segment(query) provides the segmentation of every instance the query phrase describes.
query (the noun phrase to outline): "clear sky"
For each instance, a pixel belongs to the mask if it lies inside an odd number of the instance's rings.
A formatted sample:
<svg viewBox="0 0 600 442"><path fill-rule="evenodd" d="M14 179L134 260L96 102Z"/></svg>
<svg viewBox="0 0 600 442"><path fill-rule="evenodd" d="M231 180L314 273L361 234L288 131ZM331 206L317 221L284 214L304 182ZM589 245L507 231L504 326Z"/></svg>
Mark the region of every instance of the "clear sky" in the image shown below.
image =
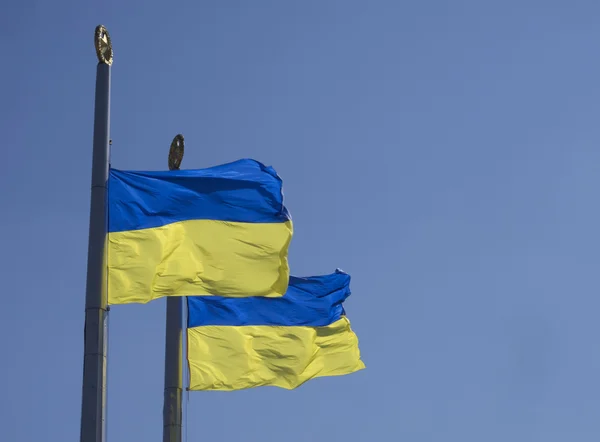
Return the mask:
<svg viewBox="0 0 600 442"><path fill-rule="evenodd" d="M267 388L231 393L189 393L185 424L187 441L342 442L531 442L598 441L600 437L599 267L600 107L600 4L597 0L411 1L390 0L218 1L66 1L4 0L0 2L0 126L2 165L0 176L0 276L3 310L0 325L2 397L0 404L0 440L22 442L79 440L95 67L93 31L100 22L108 27L115 49L112 97L113 168L166 170L169 142L180 131L187 141L183 168L203 168L249 156L275 167L284 180L285 197L296 227L289 258L295 276L329 273L338 267L351 274L353 294L346 305L368 369L347 377L315 379L295 391ZM165 300L143 305L117 306L111 310L108 382L108 442L161 441L162 417Z"/></svg>

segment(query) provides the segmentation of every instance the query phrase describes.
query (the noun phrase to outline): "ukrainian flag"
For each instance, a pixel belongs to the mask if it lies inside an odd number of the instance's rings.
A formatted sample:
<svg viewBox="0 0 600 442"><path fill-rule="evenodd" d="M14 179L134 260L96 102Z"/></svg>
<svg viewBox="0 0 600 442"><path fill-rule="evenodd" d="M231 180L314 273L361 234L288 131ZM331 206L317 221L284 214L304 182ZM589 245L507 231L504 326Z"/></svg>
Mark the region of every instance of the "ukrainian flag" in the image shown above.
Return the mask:
<svg viewBox="0 0 600 442"><path fill-rule="evenodd" d="M357 337L351 329L341 303L350 295L350 276L340 271L328 275L305 278L291 277L287 293L282 298L251 298L235 299L220 297L188 297L187 355L190 375L190 390L237 390L261 386L275 386L287 389L294 389L312 378L349 374L365 368L360 356Z"/></svg>
<svg viewBox="0 0 600 442"><path fill-rule="evenodd" d="M164 296L217 295L227 297L282 297L286 292L289 280L288 249L293 231L291 218L283 203L282 182L273 169L253 160L246 159L208 169L150 172L110 170L108 185L108 233L107 256L109 304L144 303Z"/></svg>

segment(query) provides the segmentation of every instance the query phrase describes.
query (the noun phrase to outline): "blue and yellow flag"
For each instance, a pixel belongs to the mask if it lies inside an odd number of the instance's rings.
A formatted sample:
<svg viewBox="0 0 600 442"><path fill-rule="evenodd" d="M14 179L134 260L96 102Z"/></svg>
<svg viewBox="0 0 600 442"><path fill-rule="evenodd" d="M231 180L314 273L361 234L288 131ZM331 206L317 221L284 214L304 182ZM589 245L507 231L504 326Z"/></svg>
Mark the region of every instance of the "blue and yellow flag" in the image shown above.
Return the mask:
<svg viewBox="0 0 600 442"><path fill-rule="evenodd" d="M123 171L111 169L108 184L108 233L107 256L109 304L143 303L165 296L218 295L226 297L282 297L286 292L289 280L288 249L293 231L291 218L283 203L282 182L273 169L253 160L246 159L207 169L158 172Z"/></svg>
<svg viewBox="0 0 600 442"><path fill-rule="evenodd" d="M287 389L294 389L312 378L349 374L365 368L360 356L357 337L351 329L341 303L350 295L350 276L340 271L328 275L305 278L291 277L287 293L281 298L251 298L235 299L220 297L188 297L187 355L190 374L190 390L237 390L261 386L275 386Z"/></svg>

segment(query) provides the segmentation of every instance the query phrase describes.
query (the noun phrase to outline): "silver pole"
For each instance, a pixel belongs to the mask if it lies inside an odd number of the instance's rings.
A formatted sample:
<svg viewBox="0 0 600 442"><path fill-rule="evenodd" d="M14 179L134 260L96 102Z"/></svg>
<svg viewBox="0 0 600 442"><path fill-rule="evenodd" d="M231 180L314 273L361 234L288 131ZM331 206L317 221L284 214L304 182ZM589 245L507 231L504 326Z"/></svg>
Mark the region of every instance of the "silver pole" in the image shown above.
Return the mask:
<svg viewBox="0 0 600 442"><path fill-rule="evenodd" d="M168 297L166 301L166 324L164 397L163 420L163 442L181 442L182 438L182 305L183 297Z"/></svg>
<svg viewBox="0 0 600 442"><path fill-rule="evenodd" d="M182 386L183 382L182 357L182 339L183 297L168 297L166 301L165 361L164 394L163 419L163 442L181 442L182 438ZM179 134L173 140L169 154L169 170L178 170L183 156L184 142L183 136Z"/></svg>
<svg viewBox="0 0 600 442"><path fill-rule="evenodd" d="M107 355L107 304L105 247L107 227L106 193L109 168L110 90L111 78L112 48L108 34L103 26L97 26L95 37L96 49L99 60L96 77L91 196L85 311L83 386L80 442L105 442L106 369Z"/></svg>

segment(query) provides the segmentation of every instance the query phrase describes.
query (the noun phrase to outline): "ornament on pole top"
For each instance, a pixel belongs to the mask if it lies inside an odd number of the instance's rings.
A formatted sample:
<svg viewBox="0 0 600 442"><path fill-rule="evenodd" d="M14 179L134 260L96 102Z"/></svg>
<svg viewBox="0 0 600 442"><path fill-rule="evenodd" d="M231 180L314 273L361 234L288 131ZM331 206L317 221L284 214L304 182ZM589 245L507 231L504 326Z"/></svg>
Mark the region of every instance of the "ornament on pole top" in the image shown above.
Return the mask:
<svg viewBox="0 0 600 442"><path fill-rule="evenodd" d="M174 138L170 146L169 154L168 159L168 164L169 170L179 170L182 160L184 153L184 138L182 134L177 134Z"/></svg>
<svg viewBox="0 0 600 442"><path fill-rule="evenodd" d="M99 63L107 64L108 66L112 65L113 59L113 50L111 41L110 36L106 28L102 25L98 25L95 30L95 36L94 40L96 52Z"/></svg>

